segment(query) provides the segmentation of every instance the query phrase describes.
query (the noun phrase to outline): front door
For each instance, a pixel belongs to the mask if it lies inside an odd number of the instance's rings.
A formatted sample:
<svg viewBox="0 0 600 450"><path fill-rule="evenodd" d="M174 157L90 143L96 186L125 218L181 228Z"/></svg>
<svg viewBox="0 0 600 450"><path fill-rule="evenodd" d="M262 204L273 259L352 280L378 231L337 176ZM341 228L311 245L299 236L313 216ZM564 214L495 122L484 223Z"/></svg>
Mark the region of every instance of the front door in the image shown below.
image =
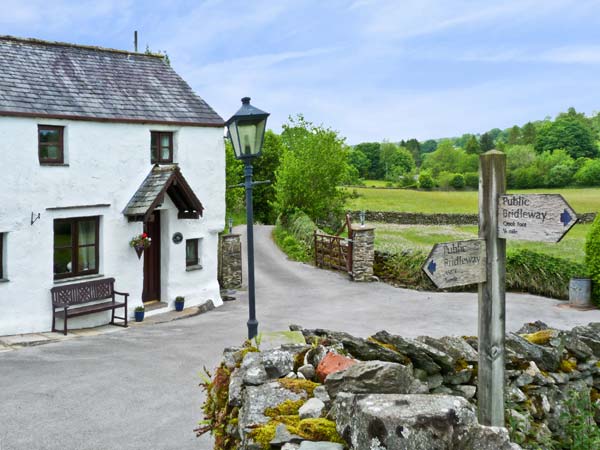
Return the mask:
<svg viewBox="0 0 600 450"><path fill-rule="evenodd" d="M151 240L151 246L144 250L144 281L142 298L143 302L160 301L160 292L161 288L160 277L161 272L160 259L160 237L161 233L160 228L160 210L153 211L151 219L145 225L145 231Z"/></svg>

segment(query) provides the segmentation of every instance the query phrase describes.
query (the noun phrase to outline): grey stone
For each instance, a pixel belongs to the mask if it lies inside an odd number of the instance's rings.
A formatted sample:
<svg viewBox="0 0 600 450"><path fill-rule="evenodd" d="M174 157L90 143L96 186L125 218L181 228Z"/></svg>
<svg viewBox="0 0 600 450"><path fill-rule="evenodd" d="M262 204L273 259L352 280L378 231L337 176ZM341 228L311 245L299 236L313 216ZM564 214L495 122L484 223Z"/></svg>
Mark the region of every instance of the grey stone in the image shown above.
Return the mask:
<svg viewBox="0 0 600 450"><path fill-rule="evenodd" d="M523 402L527 400L527 396L517 387L512 385L507 387L506 396L508 400L514 402L519 403Z"/></svg>
<svg viewBox="0 0 600 450"><path fill-rule="evenodd" d="M560 354L558 350L553 348L533 344L522 337L514 333L507 334L505 344L507 349L513 350L519 358L528 361L533 361L543 370L552 372L558 369L560 362Z"/></svg>
<svg viewBox="0 0 600 450"><path fill-rule="evenodd" d="M345 370L333 373L328 376L325 382L329 395L333 398L340 392L367 393L419 393L428 392L427 387L412 376L412 371L410 367L395 363L379 361L369 361L365 362L359 362Z"/></svg>
<svg viewBox="0 0 600 450"><path fill-rule="evenodd" d="M541 321L534 321L536 322L526 323L515 333L520 334L530 334L535 333L539 331L545 330L550 328L548 325Z"/></svg>
<svg viewBox="0 0 600 450"><path fill-rule="evenodd" d="M566 384L569 380L570 378L568 374L561 372L553 372L549 374L551 378L555 380L556 383L561 384Z"/></svg>
<svg viewBox="0 0 600 450"><path fill-rule="evenodd" d="M301 437L296 435L289 432L285 424L279 423L275 430L275 434L274 438L270 441L270 445L279 447L286 443L291 442L298 443L302 441Z"/></svg>
<svg viewBox="0 0 600 450"><path fill-rule="evenodd" d="M518 387L522 387L528 385L532 383L534 379L534 377L528 373L524 372L522 372L516 379L514 384Z"/></svg>
<svg viewBox="0 0 600 450"><path fill-rule="evenodd" d="M444 380L444 377L440 374L435 374L429 377L426 380L429 390L432 390L439 387L443 384Z"/></svg>
<svg viewBox="0 0 600 450"><path fill-rule="evenodd" d="M298 369L298 372L302 374L305 378L309 380L313 380L315 376L315 368L313 365L309 364L305 364Z"/></svg>
<svg viewBox="0 0 600 450"><path fill-rule="evenodd" d="M354 337L341 339L345 350L357 359L364 361L376 360L392 362L406 365L407 357L397 352L370 341L363 339Z"/></svg>
<svg viewBox="0 0 600 450"><path fill-rule="evenodd" d="M285 443L281 448L281 450L297 450L300 448L300 444L298 444L287 442L289 443Z"/></svg>
<svg viewBox="0 0 600 450"><path fill-rule="evenodd" d="M427 336L421 336L416 339L422 342L450 355L456 360L463 360L468 363L478 363L478 353L463 338L451 336L447 337L442 337L438 339Z"/></svg>
<svg viewBox="0 0 600 450"><path fill-rule="evenodd" d="M453 385L467 384L471 380L473 372L471 369L464 369L457 372L444 375L444 382Z"/></svg>
<svg viewBox="0 0 600 450"><path fill-rule="evenodd" d="M342 444L330 442L314 441L303 441L300 445L299 450L342 450L345 448Z"/></svg>
<svg viewBox="0 0 600 450"><path fill-rule="evenodd" d="M585 359L590 357L594 354L593 349L578 337L577 333L571 333L567 335L565 343L565 348L575 356L580 359Z"/></svg>
<svg viewBox="0 0 600 450"><path fill-rule="evenodd" d="M237 369L232 372L230 378L228 394L228 404L231 406L241 406L242 402L243 382L243 373L241 369Z"/></svg>
<svg viewBox="0 0 600 450"><path fill-rule="evenodd" d="M242 358L242 347L228 347L223 351L223 355L222 360L225 365L228 369L232 369L239 366L241 362Z"/></svg>
<svg viewBox="0 0 600 450"><path fill-rule="evenodd" d="M286 346L298 346L302 347L307 345L303 334L299 331L274 331L272 332L260 332L260 350L263 351L280 348Z"/></svg>
<svg viewBox="0 0 600 450"><path fill-rule="evenodd" d="M292 371L288 373L285 377L285 378L292 379L297 379L298 377L296 373Z"/></svg>
<svg viewBox="0 0 600 450"><path fill-rule="evenodd" d="M459 385L454 387L454 393L461 396L466 399L469 400L475 397L475 396L477 389L475 386L469 385Z"/></svg>
<svg viewBox="0 0 600 450"><path fill-rule="evenodd" d="M458 436L457 442L453 449L454 450L522 450L519 445L510 442L508 431L506 428L481 426L471 428L465 433Z"/></svg>
<svg viewBox="0 0 600 450"><path fill-rule="evenodd" d="M310 364L316 368L319 364L321 360L326 356L327 350L324 346L320 345L312 348L306 353L305 358L304 364Z"/></svg>
<svg viewBox="0 0 600 450"><path fill-rule="evenodd" d="M298 415L301 419L312 418L320 418L325 406L324 402L316 398L309 398L299 409Z"/></svg>
<svg viewBox="0 0 600 450"><path fill-rule="evenodd" d="M248 386L244 389L242 397L242 405L239 411L238 420L238 427L240 435L244 438L251 426L267 423L271 419L264 415L265 409L275 407L286 400L290 400L294 401L306 398L306 393L296 393L283 388L279 382L274 381L258 386Z"/></svg>
<svg viewBox="0 0 600 450"><path fill-rule="evenodd" d="M316 398L320 400L326 405L330 404L331 399L329 395L325 386L321 385L319 385L314 389L313 394L314 398Z"/></svg>
<svg viewBox="0 0 600 450"><path fill-rule="evenodd" d="M269 379L267 373L262 365L254 365L243 370L242 375L243 384L248 385L255 386L263 384Z"/></svg>
<svg viewBox="0 0 600 450"><path fill-rule="evenodd" d="M432 390L431 393L434 394L439 395L437 394L449 395L453 395L453 391L451 388L442 385Z"/></svg>
<svg viewBox="0 0 600 450"><path fill-rule="evenodd" d="M283 377L293 370L294 366L294 354L289 351L278 349L266 350L268 351L261 352L263 365L269 378L273 379Z"/></svg>

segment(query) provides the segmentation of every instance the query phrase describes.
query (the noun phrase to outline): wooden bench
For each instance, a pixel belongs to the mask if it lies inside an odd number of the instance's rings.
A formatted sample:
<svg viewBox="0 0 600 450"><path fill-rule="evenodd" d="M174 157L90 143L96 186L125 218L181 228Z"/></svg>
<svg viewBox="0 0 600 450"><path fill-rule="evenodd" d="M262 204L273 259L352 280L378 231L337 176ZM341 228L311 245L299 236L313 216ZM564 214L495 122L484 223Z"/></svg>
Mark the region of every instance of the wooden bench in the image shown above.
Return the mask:
<svg viewBox="0 0 600 450"><path fill-rule="evenodd" d="M114 290L115 278L108 278L84 282L53 287L51 290L53 311L52 326L52 332L57 331L55 327L56 318L63 319L64 326L63 331L65 336L67 333L67 326L68 318L75 317L105 311L112 310L112 315L110 324L127 327L127 302L129 294L118 292ZM115 310L118 308L124 308L124 317L119 317L115 316ZM124 302L115 302L115 295L120 295L124 297ZM110 300L85 306L80 306L88 303L100 301L101 300ZM125 322L121 324L115 323L115 319L119 319Z"/></svg>

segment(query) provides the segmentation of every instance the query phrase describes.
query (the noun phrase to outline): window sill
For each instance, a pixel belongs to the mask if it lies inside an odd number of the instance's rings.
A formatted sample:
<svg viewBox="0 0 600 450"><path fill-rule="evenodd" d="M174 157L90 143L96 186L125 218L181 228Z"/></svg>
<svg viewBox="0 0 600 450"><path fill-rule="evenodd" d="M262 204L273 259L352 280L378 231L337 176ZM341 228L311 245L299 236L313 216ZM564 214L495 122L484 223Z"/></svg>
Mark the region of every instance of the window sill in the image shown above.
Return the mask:
<svg viewBox="0 0 600 450"><path fill-rule="evenodd" d="M199 265L195 265L187 266L186 269L187 272L199 270L200 270L204 267L202 265L198 264Z"/></svg>
<svg viewBox="0 0 600 450"><path fill-rule="evenodd" d="M6 278L0 278L0 283L8 283L10 280Z"/></svg>
<svg viewBox="0 0 600 450"><path fill-rule="evenodd" d="M40 162L40 166L45 167L43 166L56 167L69 167L69 164L67 163L60 163L44 162Z"/></svg>
<svg viewBox="0 0 600 450"><path fill-rule="evenodd" d="M54 284L64 284L71 283L77 281L82 281L92 279L102 278L105 276L102 274L92 274L90 275L86 275L75 277L66 278L55 280L54 279Z"/></svg>

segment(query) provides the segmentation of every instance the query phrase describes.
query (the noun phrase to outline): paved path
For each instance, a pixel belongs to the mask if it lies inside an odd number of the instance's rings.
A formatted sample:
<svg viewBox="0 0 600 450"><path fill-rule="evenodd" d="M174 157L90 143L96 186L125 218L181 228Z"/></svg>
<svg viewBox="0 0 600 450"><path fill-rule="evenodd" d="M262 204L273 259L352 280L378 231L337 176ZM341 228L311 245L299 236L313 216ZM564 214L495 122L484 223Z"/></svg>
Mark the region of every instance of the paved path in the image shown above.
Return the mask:
<svg viewBox="0 0 600 450"><path fill-rule="evenodd" d="M208 313L182 320L59 342L0 353L0 450L95 450L106 449L207 450L211 448L209 437L197 439L191 431L201 417L200 407L202 399L198 375L203 366L214 367L223 347L240 343L246 335L247 298L243 293L238 299ZM477 302L475 293L432 294L394 288L382 283L353 284L343 275L288 261L270 241L270 227L256 227L257 313L261 330L280 330L293 322L309 327L327 327L364 335L383 329L408 336L458 334L476 335ZM515 331L523 322L540 319L553 326L565 328L600 320L600 311L580 312L556 307L560 302L527 295L508 295L507 328Z"/></svg>

